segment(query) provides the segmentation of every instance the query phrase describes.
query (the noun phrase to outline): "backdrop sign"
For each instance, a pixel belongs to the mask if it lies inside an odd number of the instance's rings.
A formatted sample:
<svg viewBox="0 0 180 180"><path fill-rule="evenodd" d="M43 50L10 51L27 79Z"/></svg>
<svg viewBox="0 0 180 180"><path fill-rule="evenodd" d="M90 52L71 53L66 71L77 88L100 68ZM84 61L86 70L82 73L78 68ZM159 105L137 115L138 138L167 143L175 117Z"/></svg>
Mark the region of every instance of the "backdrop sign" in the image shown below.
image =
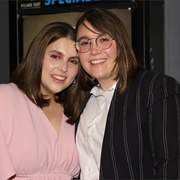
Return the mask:
<svg viewBox="0 0 180 180"><path fill-rule="evenodd" d="M84 5L90 3L101 3L106 2L108 1L96 0L44 0L36 1L38 0L32 1L32 0L30 1L19 1L19 9L26 9L43 8L56 7L72 5L77 5L75 4ZM118 2L116 0L113 2ZM112 2L114 1L110 1Z"/></svg>
<svg viewBox="0 0 180 180"><path fill-rule="evenodd" d="M19 2L18 0L18 7L20 10L27 9L45 8L49 8L65 6L80 5L85 5L92 4L94 5L99 4L116 3L127 3L135 1L136 0L33 0L27 1L29 0L23 0L25 1L20 0Z"/></svg>
<svg viewBox="0 0 180 180"><path fill-rule="evenodd" d="M56 4L60 5L65 4L69 4L83 2L81 3L91 2L91 0L46 0L44 3L45 6L55 5Z"/></svg>
<svg viewBox="0 0 180 180"><path fill-rule="evenodd" d="M83 11L87 8L92 7L99 7L101 6L109 8L123 8L125 9L129 7L132 7L134 3L137 0L19 0L18 3L18 13L21 15L27 15L40 14L59 13L61 10L61 12L74 11Z"/></svg>

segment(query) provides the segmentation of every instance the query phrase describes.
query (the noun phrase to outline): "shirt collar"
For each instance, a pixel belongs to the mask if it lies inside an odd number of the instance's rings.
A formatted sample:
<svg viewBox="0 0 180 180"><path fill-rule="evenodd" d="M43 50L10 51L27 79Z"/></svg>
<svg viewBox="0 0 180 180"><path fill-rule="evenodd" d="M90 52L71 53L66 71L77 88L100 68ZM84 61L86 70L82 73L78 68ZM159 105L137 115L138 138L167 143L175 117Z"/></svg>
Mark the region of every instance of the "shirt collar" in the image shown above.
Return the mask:
<svg viewBox="0 0 180 180"><path fill-rule="evenodd" d="M97 86L93 87L91 91L89 92L95 96L98 96L104 94L106 92L110 91L114 91L116 87L117 83L117 80L112 86L105 91L101 89L103 88L99 87L101 86Z"/></svg>

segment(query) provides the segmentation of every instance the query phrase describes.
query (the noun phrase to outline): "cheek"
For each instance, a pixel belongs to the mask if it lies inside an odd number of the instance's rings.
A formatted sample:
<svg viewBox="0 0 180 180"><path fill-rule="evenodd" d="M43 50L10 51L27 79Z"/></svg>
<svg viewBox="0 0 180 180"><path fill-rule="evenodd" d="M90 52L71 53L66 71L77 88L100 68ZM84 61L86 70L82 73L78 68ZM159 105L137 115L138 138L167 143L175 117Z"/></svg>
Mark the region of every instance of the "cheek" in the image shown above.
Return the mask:
<svg viewBox="0 0 180 180"><path fill-rule="evenodd" d="M116 45L113 45L111 49L109 49L109 55L111 59L115 60L117 56L117 50Z"/></svg>
<svg viewBox="0 0 180 180"><path fill-rule="evenodd" d="M73 79L77 76L78 72L78 66L77 68L73 68L69 70L69 73L72 79L73 77Z"/></svg>
<svg viewBox="0 0 180 180"><path fill-rule="evenodd" d="M42 66L42 70L45 71L51 68L51 64L46 60L44 60Z"/></svg>
<svg viewBox="0 0 180 180"><path fill-rule="evenodd" d="M88 67L89 61L88 60L88 56L84 54L80 55L79 55L81 66L86 69Z"/></svg>
<svg viewBox="0 0 180 180"><path fill-rule="evenodd" d="M81 64L88 60L88 53L79 53L79 56Z"/></svg>

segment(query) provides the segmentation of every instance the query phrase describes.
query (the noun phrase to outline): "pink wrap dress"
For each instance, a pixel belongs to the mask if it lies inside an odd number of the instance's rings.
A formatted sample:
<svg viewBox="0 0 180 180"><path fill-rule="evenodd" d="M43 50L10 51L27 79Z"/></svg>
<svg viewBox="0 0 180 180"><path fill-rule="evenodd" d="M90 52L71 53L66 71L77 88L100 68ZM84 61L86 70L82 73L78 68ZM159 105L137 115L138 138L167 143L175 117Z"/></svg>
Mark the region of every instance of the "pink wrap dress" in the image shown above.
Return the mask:
<svg viewBox="0 0 180 180"><path fill-rule="evenodd" d="M78 176L80 170L74 135L74 125L70 125L66 123L67 117L63 116L59 135L45 115L41 108L38 107L28 99L26 95L19 90L15 84L9 82L9 84L0 84L0 179L3 180L7 179L14 175L15 175L15 180L36 180L34 179L43 180L69 180Z"/></svg>

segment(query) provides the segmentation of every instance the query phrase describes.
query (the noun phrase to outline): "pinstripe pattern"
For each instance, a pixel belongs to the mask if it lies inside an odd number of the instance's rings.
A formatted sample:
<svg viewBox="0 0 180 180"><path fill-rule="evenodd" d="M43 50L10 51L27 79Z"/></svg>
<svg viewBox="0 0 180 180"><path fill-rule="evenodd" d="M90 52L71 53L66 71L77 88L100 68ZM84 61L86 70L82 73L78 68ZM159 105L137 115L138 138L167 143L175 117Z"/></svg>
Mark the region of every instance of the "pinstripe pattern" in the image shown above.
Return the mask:
<svg viewBox="0 0 180 180"><path fill-rule="evenodd" d="M176 95L175 98L177 110L177 129L178 135L179 149L180 149L180 102L178 96ZM180 151L179 152L178 167L178 179L180 179ZM179 85L180 84L176 83L176 89L175 87L176 91L176 94L178 94L180 93L179 86Z"/></svg>
<svg viewBox="0 0 180 180"><path fill-rule="evenodd" d="M107 121L103 143L103 146L101 158L101 164L100 179L109 180L130 179L134 180L135 179L141 180L146 179L180 179L180 85L172 78L167 76L154 73L153 72L143 71L137 77L131 86L123 96L119 95L116 90L112 100L108 116Z"/></svg>
<svg viewBox="0 0 180 180"><path fill-rule="evenodd" d="M110 135L110 147L111 151L109 152L111 152L111 156L112 160L113 164L112 162L114 172L115 178L116 179L118 180L119 179L118 174L118 172L116 162L114 150L113 139L113 127L114 123L113 125L113 119L110 119L110 132L112 132ZM111 111L112 116L113 118L114 116L114 110L113 112L112 109L113 109L114 109L115 104L113 101L112 106L112 108L111 110L112 112Z"/></svg>
<svg viewBox="0 0 180 180"><path fill-rule="evenodd" d="M166 132L167 126L166 128L167 120L167 100L165 99L163 99L163 113L164 111L163 116L163 143L164 147L165 155L166 162L164 164L163 171L163 175L164 179L167 179L167 163L169 158L168 157L168 148L167 141ZM167 89L167 83L165 78L163 78L164 84L164 92L166 98L168 96Z"/></svg>
<svg viewBox="0 0 180 180"><path fill-rule="evenodd" d="M140 109L140 86L142 82L142 80L144 76L143 74L142 77L141 76L140 81L137 89L136 100L136 108L137 116L136 114L137 118L136 116L138 127L138 131L139 147L139 160L138 158L139 163L140 175L139 179L142 180L143 178L143 167L142 163L143 165L142 160L142 147L143 149L142 144L142 134L141 127L141 123L140 116L141 118L140 112L141 114Z"/></svg>
<svg viewBox="0 0 180 180"><path fill-rule="evenodd" d="M127 103L128 105L127 101L128 103L129 88L128 90L125 97L125 101L123 109L123 131L124 137L123 135L124 139L125 151L128 164L128 166L131 180L132 179L134 179L134 177L132 165L130 157L129 149L128 145L127 141L128 143L127 132L127 127L126 123L127 117Z"/></svg>
<svg viewBox="0 0 180 180"><path fill-rule="evenodd" d="M155 74L152 79L149 90L148 97L148 101L146 102L148 102L146 106L148 107L148 104L150 104L149 113L149 134L151 146L152 152L152 157L155 159L154 144L153 145L152 130L152 112L153 98L153 94L152 90L154 85L155 80L158 74ZM155 167L157 164L157 163L155 160L153 166ZM154 169L153 170L153 175L157 174L156 173Z"/></svg>

